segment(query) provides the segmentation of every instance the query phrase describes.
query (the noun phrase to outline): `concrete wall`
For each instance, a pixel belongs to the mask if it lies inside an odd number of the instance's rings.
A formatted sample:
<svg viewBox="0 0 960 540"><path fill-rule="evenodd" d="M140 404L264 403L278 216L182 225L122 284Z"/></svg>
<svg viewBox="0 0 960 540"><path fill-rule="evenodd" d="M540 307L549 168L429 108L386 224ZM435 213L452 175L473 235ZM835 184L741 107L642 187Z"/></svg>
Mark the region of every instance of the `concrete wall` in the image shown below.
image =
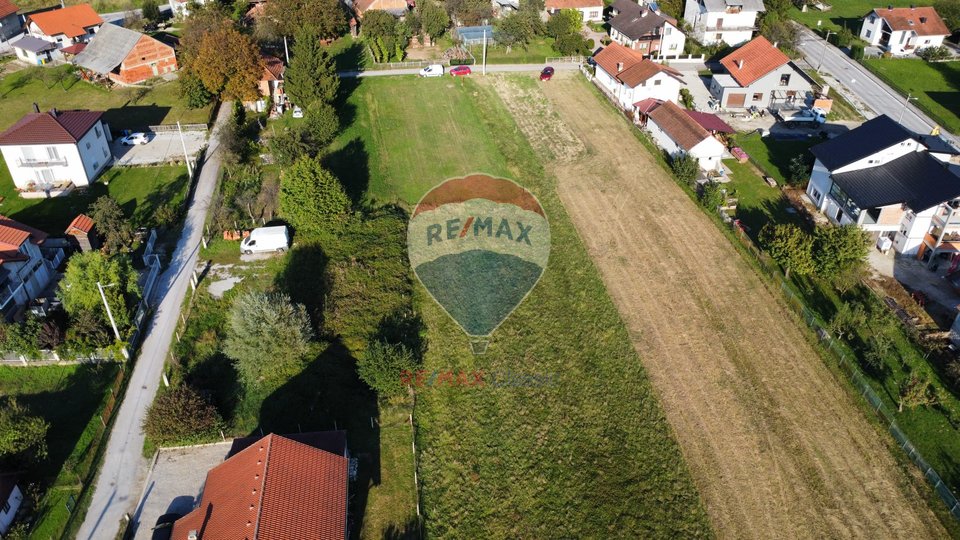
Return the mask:
<svg viewBox="0 0 960 540"><path fill-rule="evenodd" d="M0 148L16 188L27 190L30 185L39 183L43 178L43 171L51 171L53 182L70 181L79 187L86 186L109 164L112 158L102 122L98 122L77 144L30 145L16 146L4 146ZM32 166L21 164L20 161L32 158L38 161L45 161L49 159L48 147L54 148L61 163L47 166ZM96 136L99 129L100 137Z"/></svg>

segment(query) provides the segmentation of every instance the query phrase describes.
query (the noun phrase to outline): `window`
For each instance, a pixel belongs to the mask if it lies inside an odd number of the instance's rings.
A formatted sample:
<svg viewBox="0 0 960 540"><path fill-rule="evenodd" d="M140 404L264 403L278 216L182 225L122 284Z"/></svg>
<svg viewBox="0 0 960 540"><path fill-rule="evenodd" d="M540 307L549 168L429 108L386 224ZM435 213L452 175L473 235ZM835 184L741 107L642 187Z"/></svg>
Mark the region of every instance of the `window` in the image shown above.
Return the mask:
<svg viewBox="0 0 960 540"><path fill-rule="evenodd" d="M819 202L822 196L822 194L815 188L811 188L811 193L815 201Z"/></svg>
<svg viewBox="0 0 960 540"><path fill-rule="evenodd" d="M59 161L59 153L57 148L52 146L48 146L50 147L46 147L47 154L50 161Z"/></svg>
<svg viewBox="0 0 960 540"><path fill-rule="evenodd" d="M673 43L669 46L669 50L671 50L672 51L677 49L678 47L679 46L675 43Z"/></svg>
<svg viewBox="0 0 960 540"><path fill-rule="evenodd" d="M86 148L88 151L91 147L91 145L89 141L87 142L86 143Z"/></svg>
<svg viewBox="0 0 960 540"><path fill-rule="evenodd" d="M95 161L92 168L95 170L98 169L99 165L99 162Z"/></svg>
<svg viewBox="0 0 960 540"><path fill-rule="evenodd" d="M719 42L724 40L721 33L717 33L715 36L715 40Z"/></svg>
<svg viewBox="0 0 960 540"><path fill-rule="evenodd" d="M872 35L872 31L870 30L866 30L865 35L865 37L869 39Z"/></svg>
<svg viewBox="0 0 960 540"><path fill-rule="evenodd" d="M931 40L930 39L926 39L924 42L924 44L930 44L931 42Z"/></svg>
<svg viewBox="0 0 960 540"><path fill-rule="evenodd" d="M3 506L2 513L7 514L11 510L11 506L9 502L10 501L6 501Z"/></svg>
<svg viewBox="0 0 960 540"><path fill-rule="evenodd" d="M654 82L654 86L660 86L662 82L661 80L655 80Z"/></svg>
<svg viewBox="0 0 960 540"><path fill-rule="evenodd" d="M755 101L761 101L763 98L763 93L754 93L752 97L752 100Z"/></svg>
<svg viewBox="0 0 960 540"><path fill-rule="evenodd" d="M871 24L875 22L876 18L875 16L871 15L869 19L869 21Z"/></svg>
<svg viewBox="0 0 960 540"><path fill-rule="evenodd" d="M95 133L97 138L101 138L102 136L102 132L99 126L99 125L95 127Z"/></svg>
<svg viewBox="0 0 960 540"><path fill-rule="evenodd" d="M666 26L664 30L664 35L671 35L672 32L672 28L668 26Z"/></svg>
<svg viewBox="0 0 960 540"><path fill-rule="evenodd" d="M640 42L640 49L645 50L646 50L648 45L646 42L642 42L641 44Z"/></svg>
<svg viewBox="0 0 960 540"><path fill-rule="evenodd" d="M589 15L589 18L594 19L600 18L600 13L597 11L591 11Z"/></svg>
<svg viewBox="0 0 960 540"><path fill-rule="evenodd" d="M780 78L780 86L788 86L790 81L790 74L782 74Z"/></svg>
<svg viewBox="0 0 960 540"><path fill-rule="evenodd" d="M842 209L838 209L835 216L835 221L840 222L843 215L843 213Z"/></svg>

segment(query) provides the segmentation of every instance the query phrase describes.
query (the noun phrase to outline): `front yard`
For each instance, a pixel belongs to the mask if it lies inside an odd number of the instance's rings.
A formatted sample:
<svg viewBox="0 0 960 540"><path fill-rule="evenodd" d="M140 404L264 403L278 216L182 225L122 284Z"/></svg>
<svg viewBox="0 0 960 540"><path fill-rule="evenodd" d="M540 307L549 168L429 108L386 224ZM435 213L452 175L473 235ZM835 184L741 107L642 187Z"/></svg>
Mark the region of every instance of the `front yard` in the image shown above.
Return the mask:
<svg viewBox="0 0 960 540"><path fill-rule="evenodd" d="M908 93L919 99L913 103L929 115L933 121L938 123L947 130L955 133L960 132L960 61L930 63L920 59L913 58L893 59L869 58L862 61L867 68L904 96Z"/></svg>
<svg viewBox="0 0 960 540"><path fill-rule="evenodd" d="M886 2L876 2L868 0L825 0L825 2L833 7L829 12L822 12L808 6L808 10L805 14L795 7L791 7L790 18L812 29L831 30L835 32L844 27L848 28L855 34L859 34L862 17L872 10L889 5L896 7L907 7L916 3L909 0L890 0Z"/></svg>

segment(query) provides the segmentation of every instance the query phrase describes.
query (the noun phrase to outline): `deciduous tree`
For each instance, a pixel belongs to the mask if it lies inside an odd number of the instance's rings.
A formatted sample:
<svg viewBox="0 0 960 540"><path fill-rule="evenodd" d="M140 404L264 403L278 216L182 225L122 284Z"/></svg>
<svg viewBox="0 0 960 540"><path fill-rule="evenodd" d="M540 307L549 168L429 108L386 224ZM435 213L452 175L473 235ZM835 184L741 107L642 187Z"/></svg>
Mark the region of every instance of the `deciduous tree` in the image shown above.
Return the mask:
<svg viewBox="0 0 960 540"><path fill-rule="evenodd" d="M335 60L320 43L319 34L310 27L298 33L292 51L293 56L290 65L284 75L284 89L294 103L305 108L316 102L332 103L336 97L339 86L339 77L336 72Z"/></svg>
<svg viewBox="0 0 960 540"><path fill-rule="evenodd" d="M282 214L299 232L314 233L341 219L350 210L350 201L338 179L325 169L318 158L302 157L283 173L281 178L280 209Z"/></svg>
<svg viewBox="0 0 960 540"><path fill-rule="evenodd" d="M127 256L118 256L108 257L97 250L74 255L70 258L63 278L59 287L59 294L67 313L74 317L85 310L97 314L98 319L105 323L109 320L97 285L98 281L104 288L103 291L117 325L121 331L130 325L130 308L139 298L137 276Z"/></svg>
<svg viewBox="0 0 960 540"><path fill-rule="evenodd" d="M944 21L950 31L955 32L960 31L960 0L936 0L932 5Z"/></svg>
<svg viewBox="0 0 960 540"><path fill-rule="evenodd" d="M142 7L142 17L149 22L156 23L161 20L161 14L158 6L156 0L144 0Z"/></svg>
<svg viewBox="0 0 960 540"><path fill-rule="evenodd" d="M832 279L841 274L847 272L855 271L864 266L869 250L868 237L866 232L854 225L844 226L825 226L817 228L814 235L813 248L814 265L818 274L827 279Z"/></svg>
<svg viewBox="0 0 960 540"><path fill-rule="evenodd" d="M279 36L293 36L303 27L312 27L322 39L334 39L346 33L347 29L347 15L345 9L338 0L272 0L266 4L265 14L257 25L264 25L260 30L263 34Z"/></svg>
<svg viewBox="0 0 960 540"><path fill-rule="evenodd" d="M583 23L582 15L579 10L571 9L562 9L551 16L546 25L546 31L548 36L558 39L562 36L580 33Z"/></svg>
<svg viewBox="0 0 960 540"><path fill-rule="evenodd" d="M903 412L904 408L913 409L920 407L934 405L937 401L937 395L928 373L918 373L914 371L905 379L901 382L898 403L898 412Z"/></svg>
<svg viewBox="0 0 960 540"><path fill-rule="evenodd" d="M257 87L263 68L258 47L250 37L229 26L222 28L217 28L205 34L201 39L196 58L190 65L190 72L196 76L210 93L226 100L249 100L256 99L258 95Z"/></svg>
<svg viewBox="0 0 960 540"><path fill-rule="evenodd" d="M313 335L309 318L303 305L294 303L286 294L258 292L254 291L238 296L229 311L227 333L224 345L224 352L235 361L235 367L246 385L256 386L273 381L285 380L299 371L310 348L310 341Z"/></svg>
<svg viewBox="0 0 960 540"><path fill-rule="evenodd" d="M0 404L0 462L7 463L37 462L47 457L46 435L50 425L40 417L30 415L28 411L17 403L16 399L11 397Z"/></svg>
<svg viewBox="0 0 960 540"><path fill-rule="evenodd" d="M806 275L814 272L814 263L812 254L813 242L811 235L793 224L784 224L776 225L769 223L760 231L760 240L765 249L778 264L785 268L787 276L792 272L802 275Z"/></svg>
<svg viewBox="0 0 960 540"><path fill-rule="evenodd" d="M439 5L432 0L422 0L418 5L418 10L420 25L420 30L429 37L431 42L442 36L450 26L450 20L446 11Z"/></svg>
<svg viewBox="0 0 960 540"><path fill-rule="evenodd" d="M95 200L88 209L91 217L96 224L98 231L103 239L103 247L109 254L129 250L134 240L134 231L131 223L116 200L107 195L103 195Z"/></svg>
<svg viewBox="0 0 960 540"><path fill-rule="evenodd" d="M142 427L143 431L154 443L164 445L193 443L211 439L217 436L222 420L216 408L190 386L183 384L168 391L160 393L148 408Z"/></svg>

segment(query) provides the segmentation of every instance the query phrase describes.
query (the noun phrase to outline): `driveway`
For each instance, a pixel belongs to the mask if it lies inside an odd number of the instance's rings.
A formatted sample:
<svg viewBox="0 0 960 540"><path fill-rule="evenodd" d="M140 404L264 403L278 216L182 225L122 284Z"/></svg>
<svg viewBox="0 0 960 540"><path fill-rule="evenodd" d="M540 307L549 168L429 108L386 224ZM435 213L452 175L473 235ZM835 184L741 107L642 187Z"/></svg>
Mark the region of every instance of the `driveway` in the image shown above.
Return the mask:
<svg viewBox="0 0 960 540"><path fill-rule="evenodd" d="M922 291L926 296L928 301L924 308L938 324L945 328L950 326L957 314L957 309L960 304L960 297L945 278L951 266L948 260L938 260L935 271L914 257L897 256L891 249L887 254L883 254L873 247L868 258L872 269L881 275L894 278L909 291Z"/></svg>
<svg viewBox="0 0 960 540"><path fill-rule="evenodd" d="M149 134L149 142L143 145L125 146L120 144L120 137L116 137L111 144L111 151L115 159L115 164L123 166L160 164L184 160L183 151L184 144L189 157L194 158L206 142L207 131L183 131L183 145L177 132L153 133Z"/></svg>

